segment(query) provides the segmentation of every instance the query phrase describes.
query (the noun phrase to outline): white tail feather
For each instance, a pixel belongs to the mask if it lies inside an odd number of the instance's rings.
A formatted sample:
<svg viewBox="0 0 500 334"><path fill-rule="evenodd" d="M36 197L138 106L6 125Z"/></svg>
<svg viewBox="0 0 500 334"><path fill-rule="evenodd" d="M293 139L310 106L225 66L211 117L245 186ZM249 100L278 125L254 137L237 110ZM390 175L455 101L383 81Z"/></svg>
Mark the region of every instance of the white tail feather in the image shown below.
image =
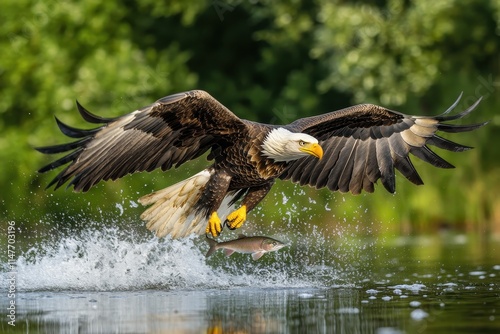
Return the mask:
<svg viewBox="0 0 500 334"><path fill-rule="evenodd" d="M163 237L170 234L173 239L185 237L191 234L204 234L207 221L204 213L196 210L195 205L200 198L213 172L213 171L206 169L189 178L164 189L154 192L139 199L139 202L143 205L153 205L141 214L141 219L147 222L146 227L151 231L155 232L158 237ZM233 196L229 195L224 200L220 207L219 214L221 218L225 217L231 209L229 203Z"/></svg>

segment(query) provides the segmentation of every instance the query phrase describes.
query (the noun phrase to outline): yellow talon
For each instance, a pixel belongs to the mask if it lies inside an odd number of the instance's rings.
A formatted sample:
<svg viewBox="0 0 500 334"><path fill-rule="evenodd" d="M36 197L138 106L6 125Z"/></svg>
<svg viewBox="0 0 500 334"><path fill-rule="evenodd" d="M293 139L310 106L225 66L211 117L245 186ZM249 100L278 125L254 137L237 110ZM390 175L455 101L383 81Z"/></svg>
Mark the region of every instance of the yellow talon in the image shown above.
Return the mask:
<svg viewBox="0 0 500 334"><path fill-rule="evenodd" d="M206 233L210 233L213 237L217 237L221 232L222 230L222 226L221 221L217 214L218 213L214 211L211 215L208 222L206 229Z"/></svg>
<svg viewBox="0 0 500 334"><path fill-rule="evenodd" d="M230 229L233 229L240 228L243 224L246 219L246 206L242 205L240 208L234 211L227 216L226 221L227 219L227 224Z"/></svg>

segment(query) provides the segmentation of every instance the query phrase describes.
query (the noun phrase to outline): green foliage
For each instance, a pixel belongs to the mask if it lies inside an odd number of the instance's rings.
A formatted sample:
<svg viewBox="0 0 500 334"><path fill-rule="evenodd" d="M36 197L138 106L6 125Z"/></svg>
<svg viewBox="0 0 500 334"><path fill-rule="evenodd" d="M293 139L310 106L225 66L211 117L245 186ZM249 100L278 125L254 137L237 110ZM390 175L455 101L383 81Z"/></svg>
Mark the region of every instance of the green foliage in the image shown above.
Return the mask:
<svg viewBox="0 0 500 334"><path fill-rule="evenodd" d="M289 215L333 227L337 224L367 225L371 230L417 229L456 223L490 228L500 217L498 165L500 151L488 144L500 140L499 54L500 50L500 1L459 0L373 1L276 1L272 0L168 1L136 0L121 2L58 0L7 0L2 3L0 41L0 159L2 163L0 178L2 220L18 216L28 227L46 214L84 215L116 210L116 205L129 203L135 218L142 211L132 203L141 195L168 185L204 167L207 162L200 160L181 168L180 172L141 174L100 185L86 194L74 194L68 190L44 191L44 187L56 173L40 176L35 171L50 160L31 148L68 141L57 129L53 116L72 126L87 127L75 110L75 98L95 114L110 117L128 113L169 94L195 88L205 89L240 116L261 122L286 123L298 118L342 108L353 103L374 102L408 113L436 114L446 109L463 90L464 96L459 108L463 109L483 95L483 103L465 122L491 121L487 127L471 134L461 134L458 140L477 149L460 155L444 152L444 157L460 167L452 171L442 170L417 162L417 167L427 185L417 188L399 176L397 196L390 196L379 186L374 194L353 196L301 188L279 183L273 195L262 203L262 220L284 221ZM281 196L293 197L284 205Z"/></svg>
<svg viewBox="0 0 500 334"><path fill-rule="evenodd" d="M313 57L328 61L329 75L320 83L320 88L325 91L334 88L351 92L355 86L354 98L356 102L376 101L386 105L401 105L406 103L408 96L425 94L430 88L437 84L444 74L463 72L471 74L475 71L487 69L497 58L500 53L495 18L490 13L489 3L481 1L448 0L444 1L418 0L409 2L401 0L389 0L385 6L380 7L358 3L340 5L336 2L322 0L318 18L321 23L316 32L317 45L311 50Z"/></svg>

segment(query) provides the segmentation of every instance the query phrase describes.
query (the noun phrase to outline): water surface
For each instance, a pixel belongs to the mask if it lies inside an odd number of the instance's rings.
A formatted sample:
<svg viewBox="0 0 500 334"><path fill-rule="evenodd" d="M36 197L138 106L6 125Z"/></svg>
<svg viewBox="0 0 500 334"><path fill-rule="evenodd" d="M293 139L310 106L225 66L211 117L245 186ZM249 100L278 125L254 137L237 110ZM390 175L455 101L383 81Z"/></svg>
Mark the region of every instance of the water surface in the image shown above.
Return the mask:
<svg viewBox="0 0 500 334"><path fill-rule="evenodd" d="M270 235L288 243L287 247L275 253L266 254L260 261L253 261L249 255L236 254L227 259L221 251L207 260L204 255L208 248L203 239L195 237L182 241L166 239L159 240L143 230L133 231L127 226L104 228L99 223L78 233L56 232L20 246L14 272L4 265L1 280L15 279L15 327L9 325L8 310L0 323L3 332L32 333L423 333L499 333L500 326L500 243L492 238L480 238L468 235L441 233L430 236L385 238L356 235L342 231L327 234L314 227L307 233L292 234L285 230L279 230ZM6 290L2 294L1 309L7 310L11 301Z"/></svg>

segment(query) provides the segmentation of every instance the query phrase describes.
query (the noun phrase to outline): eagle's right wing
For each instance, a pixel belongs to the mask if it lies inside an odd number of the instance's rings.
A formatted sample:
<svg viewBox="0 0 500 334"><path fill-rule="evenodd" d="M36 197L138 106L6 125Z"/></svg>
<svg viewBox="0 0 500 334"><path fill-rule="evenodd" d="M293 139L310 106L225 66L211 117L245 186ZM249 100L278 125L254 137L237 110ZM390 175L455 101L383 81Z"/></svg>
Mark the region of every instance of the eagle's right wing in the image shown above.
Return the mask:
<svg viewBox="0 0 500 334"><path fill-rule="evenodd" d="M206 92L198 90L167 96L144 108L114 119L101 118L90 113L77 103L78 109L85 120L91 123L105 124L100 127L88 130L77 129L64 124L56 118L60 130L66 135L73 138L82 138L75 142L52 146L36 148L40 153L51 154L72 151L72 152L40 169L39 172L46 172L68 163L71 163L54 178L48 187L55 185L56 189L68 181L68 186L73 185L75 191L86 191L101 180L116 179L137 171L151 171L157 168L166 170L198 157L221 141L231 142L231 136L245 131L245 125L239 118Z"/></svg>

